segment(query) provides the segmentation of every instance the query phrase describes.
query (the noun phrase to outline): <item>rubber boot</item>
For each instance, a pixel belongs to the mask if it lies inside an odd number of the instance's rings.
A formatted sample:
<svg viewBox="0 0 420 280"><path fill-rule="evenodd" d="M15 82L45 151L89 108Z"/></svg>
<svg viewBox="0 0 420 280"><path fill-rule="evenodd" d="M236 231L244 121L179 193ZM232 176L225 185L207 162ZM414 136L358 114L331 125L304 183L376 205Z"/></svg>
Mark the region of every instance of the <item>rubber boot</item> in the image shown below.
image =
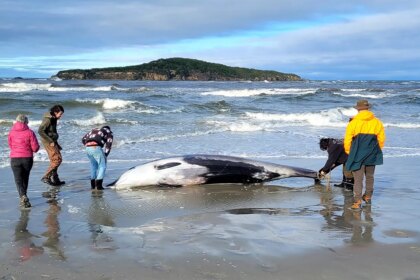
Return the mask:
<svg viewBox="0 0 420 280"><path fill-rule="evenodd" d="M344 175L343 174L342 182L339 184L334 184L335 187L340 187L341 188L345 187L346 181L346 179Z"/></svg>
<svg viewBox="0 0 420 280"><path fill-rule="evenodd" d="M103 185L103 179L98 179L100 180L95 180L95 184L96 190L104 190L102 183Z"/></svg>
<svg viewBox="0 0 420 280"><path fill-rule="evenodd" d="M57 171L58 170L54 170L51 177L51 180L55 186L65 185L65 181L61 181L59 178Z"/></svg>
<svg viewBox="0 0 420 280"><path fill-rule="evenodd" d="M91 179L90 182L92 191L94 188L95 190L96 185L95 187L95 179Z"/></svg>
<svg viewBox="0 0 420 280"><path fill-rule="evenodd" d="M51 186L56 186L55 184L51 179L51 177L42 177L41 180L42 182L47 184Z"/></svg>
<svg viewBox="0 0 420 280"><path fill-rule="evenodd" d="M354 178L347 178L349 179L345 179L345 188L348 190L353 190L354 180Z"/></svg>

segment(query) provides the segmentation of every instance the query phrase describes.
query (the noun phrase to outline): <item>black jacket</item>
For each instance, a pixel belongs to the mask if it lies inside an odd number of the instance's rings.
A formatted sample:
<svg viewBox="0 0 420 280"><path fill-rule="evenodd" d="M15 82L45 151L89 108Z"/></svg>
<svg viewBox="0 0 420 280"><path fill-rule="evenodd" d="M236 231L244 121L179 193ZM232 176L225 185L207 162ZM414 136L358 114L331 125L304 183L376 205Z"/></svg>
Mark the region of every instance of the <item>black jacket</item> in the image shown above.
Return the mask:
<svg viewBox="0 0 420 280"><path fill-rule="evenodd" d="M348 157L344 150L343 139L330 139L329 141L327 150L328 154L328 158L323 168L320 169L320 171L325 171L323 172L328 173L336 167L346 162Z"/></svg>

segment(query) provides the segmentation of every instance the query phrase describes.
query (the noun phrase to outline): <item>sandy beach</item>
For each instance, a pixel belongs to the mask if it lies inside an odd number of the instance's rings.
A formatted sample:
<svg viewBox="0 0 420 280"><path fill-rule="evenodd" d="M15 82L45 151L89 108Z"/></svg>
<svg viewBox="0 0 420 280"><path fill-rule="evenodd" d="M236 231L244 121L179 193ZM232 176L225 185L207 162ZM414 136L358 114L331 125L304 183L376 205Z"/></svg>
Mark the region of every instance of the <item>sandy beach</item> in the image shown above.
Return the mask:
<svg viewBox="0 0 420 280"><path fill-rule="evenodd" d="M0 1L0 280L297 280L420 280L420 62L420 1L219 1L134 1ZM335 161L336 149L324 150L321 139L352 140L353 147L362 150L377 149L372 132L375 134L384 157L384 164L376 167L372 203L352 211L353 192L333 185L342 182L342 166L319 184L308 178L287 178L262 184L220 184L177 187L187 182L224 182L220 174L237 182L253 182L274 176L307 175L331 168L327 157ZM140 175L145 187L155 181L164 185L118 190L107 187L102 191L91 191L90 166L84 136L105 127L111 129L113 137L106 140L107 168L103 186L116 181L126 171L140 164L154 162ZM32 152L21 147L29 138L34 151L36 146L32 133L22 130L12 143L9 136L16 121L23 121L33 131L42 147L33 154L34 163L27 192L32 208L22 210L10 163L10 157L30 157ZM47 152L41 140L46 123L51 123L48 134L61 146L62 163L58 171L62 186L52 187L40 182L51 160L59 162L59 156ZM259 164L250 178L243 169L248 163L235 161L240 167L230 174L220 157L237 157L249 160L309 169L299 174L278 169L273 172L262 172ZM211 167L194 165L195 174L186 168L198 162L193 155L219 156ZM124 188L137 179L131 174L117 186ZM382 124L377 123L369 112L358 113L362 108L370 110ZM173 158L183 156L183 162L173 162ZM350 132L355 125L359 139ZM156 160L169 158L168 162L156 164ZM154 172L168 174L163 180ZM28 203L21 190L23 206ZM58 116L52 109L63 108ZM106 139L95 139L100 146Z"/></svg>
<svg viewBox="0 0 420 280"><path fill-rule="evenodd" d="M385 158L385 164L377 169L373 204L357 212L348 209L352 201L351 192L326 185L314 185L310 179L291 178L264 185L241 186L237 185L218 185L183 188L165 188L151 187L129 191L117 191L108 189L102 193L91 193L88 182L88 164L63 163L60 176L67 181L66 186L52 190L38 180L46 167L46 162L36 162L31 177L29 196L33 206L31 210L19 210L18 199L10 168L1 168L0 253L0 279L386 279L420 279L420 232L418 206L420 194L416 180L417 157ZM106 181L110 182L131 165L110 161ZM292 159L280 163L316 169L322 164L323 160ZM333 172L331 183L340 181L340 169Z"/></svg>

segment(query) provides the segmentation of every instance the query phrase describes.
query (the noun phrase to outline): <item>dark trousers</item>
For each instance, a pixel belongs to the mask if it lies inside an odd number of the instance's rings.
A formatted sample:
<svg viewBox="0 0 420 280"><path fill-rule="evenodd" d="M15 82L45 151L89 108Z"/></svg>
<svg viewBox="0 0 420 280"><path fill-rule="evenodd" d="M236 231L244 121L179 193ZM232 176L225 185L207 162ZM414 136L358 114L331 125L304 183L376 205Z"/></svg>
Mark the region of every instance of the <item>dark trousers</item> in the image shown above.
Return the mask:
<svg viewBox="0 0 420 280"><path fill-rule="evenodd" d="M11 166L14 176L15 183L20 197L27 194L28 185L30 174L33 164L33 158L31 157L29 158L11 158Z"/></svg>

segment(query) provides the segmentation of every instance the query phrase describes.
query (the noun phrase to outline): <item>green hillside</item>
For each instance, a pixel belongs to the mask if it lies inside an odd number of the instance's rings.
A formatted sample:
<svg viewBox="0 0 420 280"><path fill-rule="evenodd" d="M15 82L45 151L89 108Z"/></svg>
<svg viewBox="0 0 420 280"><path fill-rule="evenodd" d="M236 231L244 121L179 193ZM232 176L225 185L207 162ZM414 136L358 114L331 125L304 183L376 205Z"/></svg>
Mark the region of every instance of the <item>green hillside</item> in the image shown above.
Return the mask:
<svg viewBox="0 0 420 280"><path fill-rule="evenodd" d="M76 70L67 70L58 72L56 76L62 79L112 79L135 80L218 80L222 81L237 80L259 80L280 81L301 80L300 76L293 74L288 74L275 71L268 71L245 68L234 67L192 59L180 58L170 58L168 59L161 59L140 65L121 67L97 68L86 70L74 69Z"/></svg>

